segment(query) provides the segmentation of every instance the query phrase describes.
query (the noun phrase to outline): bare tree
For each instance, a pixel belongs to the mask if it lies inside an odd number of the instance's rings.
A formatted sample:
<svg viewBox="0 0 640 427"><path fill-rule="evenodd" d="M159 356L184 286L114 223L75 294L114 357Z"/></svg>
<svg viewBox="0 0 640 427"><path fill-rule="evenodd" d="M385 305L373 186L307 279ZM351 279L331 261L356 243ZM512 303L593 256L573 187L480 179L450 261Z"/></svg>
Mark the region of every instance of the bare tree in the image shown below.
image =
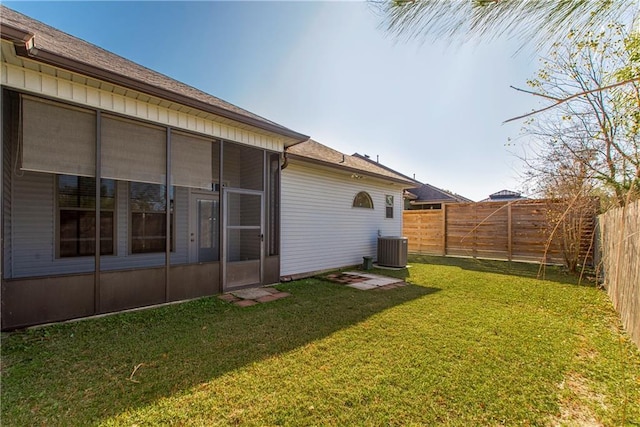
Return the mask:
<svg viewBox="0 0 640 427"><path fill-rule="evenodd" d="M638 36L626 34L623 26L611 24L603 31L577 38L575 33L569 32L566 42L556 43L549 56L542 60L542 67L535 78L528 82L532 93L548 99L570 99L527 119L523 128L524 134L530 137L529 152L533 154L528 162L529 170L528 174L540 192L549 195L556 188L568 188L566 183L573 183L570 187L591 194L597 193L614 205L621 206L629 199L634 200L640 195L640 84L637 74L620 85L611 87L611 83L618 81L622 73L634 72L640 51L634 47Z"/></svg>

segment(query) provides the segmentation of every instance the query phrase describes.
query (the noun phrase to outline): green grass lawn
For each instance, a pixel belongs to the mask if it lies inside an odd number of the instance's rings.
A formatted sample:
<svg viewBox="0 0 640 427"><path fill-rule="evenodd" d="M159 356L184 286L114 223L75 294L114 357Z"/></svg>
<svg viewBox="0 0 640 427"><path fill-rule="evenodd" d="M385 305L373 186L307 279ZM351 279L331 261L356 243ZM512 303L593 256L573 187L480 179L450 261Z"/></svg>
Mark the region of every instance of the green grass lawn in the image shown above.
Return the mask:
<svg viewBox="0 0 640 427"><path fill-rule="evenodd" d="M50 425L375 425L640 425L640 353L623 332L605 292L590 285L577 285L571 277L548 269L545 280L536 279L536 265L443 258L415 257L406 271L373 271L403 278L411 285L389 290L361 291L316 278L278 285L292 296L254 307L239 308L211 297L182 304L2 335L1 420L3 426Z"/></svg>

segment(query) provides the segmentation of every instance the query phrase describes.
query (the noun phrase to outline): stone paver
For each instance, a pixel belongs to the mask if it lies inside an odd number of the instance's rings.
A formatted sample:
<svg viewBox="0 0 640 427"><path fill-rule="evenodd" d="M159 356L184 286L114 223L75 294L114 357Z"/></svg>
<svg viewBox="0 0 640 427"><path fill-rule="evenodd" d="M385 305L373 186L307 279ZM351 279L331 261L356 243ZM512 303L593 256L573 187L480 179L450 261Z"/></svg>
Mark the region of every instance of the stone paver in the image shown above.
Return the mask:
<svg viewBox="0 0 640 427"><path fill-rule="evenodd" d="M273 294L275 296L279 299L287 297L291 295L291 294L287 292L283 292L279 291L278 292Z"/></svg>
<svg viewBox="0 0 640 427"><path fill-rule="evenodd" d="M273 294L256 299L257 302L264 303L274 301L288 296L291 294L284 292L279 292Z"/></svg>
<svg viewBox="0 0 640 427"><path fill-rule="evenodd" d="M217 297L221 300L222 300L226 302L233 302L238 300L238 298L231 294L224 294Z"/></svg>
<svg viewBox="0 0 640 427"><path fill-rule="evenodd" d="M219 299L240 307L247 307L255 305L259 303L264 303L284 298L290 296L291 293L283 292L275 288L250 288L231 292L218 296Z"/></svg>
<svg viewBox="0 0 640 427"><path fill-rule="evenodd" d="M245 307L252 306L258 304L258 302L254 300L248 299L244 299L233 303L235 305L241 307Z"/></svg>
<svg viewBox="0 0 640 427"><path fill-rule="evenodd" d="M231 292L231 294L239 298L249 300L256 299L267 296L271 295L272 293L263 288L247 288L249 289L244 289L236 291Z"/></svg>

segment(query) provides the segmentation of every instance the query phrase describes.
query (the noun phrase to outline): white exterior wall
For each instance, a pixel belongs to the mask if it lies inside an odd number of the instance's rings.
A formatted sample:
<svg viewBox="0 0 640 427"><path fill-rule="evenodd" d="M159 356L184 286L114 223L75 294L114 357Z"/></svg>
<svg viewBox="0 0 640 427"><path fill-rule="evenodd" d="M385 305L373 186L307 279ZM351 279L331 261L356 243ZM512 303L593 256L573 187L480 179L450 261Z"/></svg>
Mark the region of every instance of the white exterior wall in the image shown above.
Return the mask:
<svg viewBox="0 0 640 427"><path fill-rule="evenodd" d="M360 264L363 256L377 257L377 238L379 234L383 236L400 236L402 232L402 211L403 205L402 190L400 186L366 177L358 180L351 178L349 174L335 172L297 163L290 163L282 172L281 221L281 276L302 275L313 272ZM354 196L361 191L366 191L372 198L375 209L352 208ZM394 218L389 220L385 217L385 195L394 195Z"/></svg>

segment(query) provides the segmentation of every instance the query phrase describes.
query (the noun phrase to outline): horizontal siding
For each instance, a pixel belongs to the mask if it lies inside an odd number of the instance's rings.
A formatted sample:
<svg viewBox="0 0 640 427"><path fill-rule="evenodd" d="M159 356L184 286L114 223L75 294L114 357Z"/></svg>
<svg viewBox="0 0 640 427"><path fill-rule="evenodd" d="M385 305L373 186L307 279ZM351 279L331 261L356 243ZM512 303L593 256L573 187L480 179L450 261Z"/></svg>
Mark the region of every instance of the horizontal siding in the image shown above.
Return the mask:
<svg viewBox="0 0 640 427"><path fill-rule="evenodd" d="M115 86L79 75L71 73L48 66L42 66L37 62L17 57L12 54L13 48L9 42L2 40L2 66L1 79L2 85L64 101L72 102L94 108L177 128L278 152L283 152L285 139L277 135L248 129L246 125L239 123L198 110Z"/></svg>
<svg viewBox="0 0 640 427"><path fill-rule="evenodd" d="M347 175L335 173L298 164L291 164L283 170L282 181L281 226L282 231L281 276L300 274L362 263L362 256L376 256L378 234L399 236L402 231L402 190L386 183L378 183L371 179L354 180ZM354 196L361 191L366 191L373 198L374 210L352 207ZM394 219L385 219L385 195L394 195Z"/></svg>

